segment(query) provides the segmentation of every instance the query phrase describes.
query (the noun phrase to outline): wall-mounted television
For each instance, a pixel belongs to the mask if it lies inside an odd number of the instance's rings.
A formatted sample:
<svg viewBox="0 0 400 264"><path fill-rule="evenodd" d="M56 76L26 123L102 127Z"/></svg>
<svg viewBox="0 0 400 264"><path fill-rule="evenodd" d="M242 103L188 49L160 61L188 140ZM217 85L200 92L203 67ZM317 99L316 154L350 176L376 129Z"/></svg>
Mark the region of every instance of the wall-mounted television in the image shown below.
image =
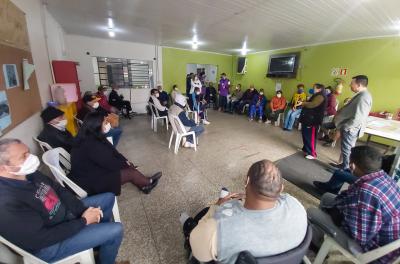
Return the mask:
<svg viewBox="0 0 400 264"><path fill-rule="evenodd" d="M245 57L238 57L237 72L239 74L245 74L247 69L246 70L247 66L247 58Z"/></svg>
<svg viewBox="0 0 400 264"><path fill-rule="evenodd" d="M267 77L276 78L295 78L297 73L298 66L300 57L300 53L288 53L286 54L281 54L271 55L269 59L269 63L268 68Z"/></svg>

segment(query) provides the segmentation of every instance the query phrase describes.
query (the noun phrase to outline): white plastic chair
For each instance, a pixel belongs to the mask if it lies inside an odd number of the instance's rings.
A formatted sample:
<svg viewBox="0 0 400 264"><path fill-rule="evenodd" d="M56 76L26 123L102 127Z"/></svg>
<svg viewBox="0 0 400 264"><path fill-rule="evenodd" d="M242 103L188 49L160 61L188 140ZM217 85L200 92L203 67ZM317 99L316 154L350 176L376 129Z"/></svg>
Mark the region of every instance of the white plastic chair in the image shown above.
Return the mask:
<svg viewBox="0 0 400 264"><path fill-rule="evenodd" d="M60 147L45 152L42 157L43 162L47 165L58 182L63 186L67 185L70 189L71 188L80 199L87 197L87 192L85 191L66 176L66 172L64 170L60 165L60 162L64 168L68 171L71 169L70 158L70 154L62 148ZM121 222L117 200L116 196L113 209L113 217L115 222Z"/></svg>
<svg viewBox="0 0 400 264"><path fill-rule="evenodd" d="M95 264L94 256L93 253L93 249L90 249L86 250L65 258L53 263L54 264L73 264L77 263L84 264ZM0 237L0 243L1 243L5 245L12 250L21 255L24 264L46 264L48 263L38 258L24 250L7 240L1 236Z"/></svg>
<svg viewBox="0 0 400 264"><path fill-rule="evenodd" d="M193 119L196 124L200 123L199 122L198 118L199 116L198 110L197 112L190 109L190 108L187 103L185 107L186 115L187 117ZM191 117L189 116L190 114L191 116Z"/></svg>
<svg viewBox="0 0 400 264"><path fill-rule="evenodd" d="M154 104L149 102L149 104L148 102L152 114L151 123L151 128L155 131L153 132L157 132L157 128L158 120L165 120L167 131L168 129L168 117L166 116L159 116L159 114L158 110L155 106ZM164 123L161 124L164 125Z"/></svg>
<svg viewBox="0 0 400 264"><path fill-rule="evenodd" d="M45 152L48 150L54 149L46 142L42 141L35 137L33 137L33 140L37 142L42 151Z"/></svg>
<svg viewBox="0 0 400 264"><path fill-rule="evenodd" d="M178 116L170 114L169 115L169 119L171 123L172 127L172 130L169 142L169 148L171 148L173 138L174 134L176 138L175 141L174 153L177 154L182 138L188 136L193 136L193 142L195 142L195 145L194 150L197 151L198 138L196 136L194 131L191 131L187 132L186 129L180 120Z"/></svg>
<svg viewBox="0 0 400 264"><path fill-rule="evenodd" d="M332 237L328 235L325 235L323 244L319 250L317 255L313 263L314 264L322 264L329 252L336 250L341 252L344 256L354 263L359 264L364 264L369 263L395 250L400 248L400 239L386 245L364 253L360 251L351 248L347 249L343 247ZM400 264L400 256L392 263L395 264Z"/></svg>

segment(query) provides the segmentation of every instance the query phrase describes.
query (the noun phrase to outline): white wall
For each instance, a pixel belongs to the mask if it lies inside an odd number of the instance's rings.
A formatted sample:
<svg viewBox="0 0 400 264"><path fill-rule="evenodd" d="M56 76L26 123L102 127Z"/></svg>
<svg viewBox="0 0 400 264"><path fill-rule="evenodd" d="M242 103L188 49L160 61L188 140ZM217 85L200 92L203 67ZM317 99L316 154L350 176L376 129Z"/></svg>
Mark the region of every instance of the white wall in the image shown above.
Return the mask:
<svg viewBox="0 0 400 264"><path fill-rule="evenodd" d="M64 39L65 32L61 26L47 10L46 6L43 6L43 23L45 31L45 35L50 61L55 60L66 60L66 51Z"/></svg>
<svg viewBox="0 0 400 264"><path fill-rule="evenodd" d="M37 79L42 105L45 105L48 100L50 99L49 86L52 82L52 77L45 36L45 32L43 24L46 11L43 7L40 0L10 0L16 5L26 14L27 26L33 60L35 67L35 72ZM33 142L32 137L37 135L40 131L42 127L42 122L38 113L29 118L2 137L14 137L23 140L31 149L34 153L38 151L37 145ZM61 47L52 44L51 50L58 54L62 54ZM52 33L47 32L48 37L51 39L59 37L52 35ZM53 26L59 27L58 23L52 20Z"/></svg>
<svg viewBox="0 0 400 264"><path fill-rule="evenodd" d="M67 56L70 60L76 61L80 63L78 67L78 75L81 82L80 84L82 92L89 91L95 91L94 71L92 61L92 56L100 56L118 58L145 60L153 60L154 86L158 83L162 83L162 49L153 45L106 39L95 38L75 35L66 35L65 37ZM131 100L134 111L141 113L145 111L149 94L149 89L131 89ZM120 89L120 92L124 94L125 98L129 100L130 89ZM152 59L156 57L156 49L158 49L158 64ZM86 55L88 51L91 55Z"/></svg>

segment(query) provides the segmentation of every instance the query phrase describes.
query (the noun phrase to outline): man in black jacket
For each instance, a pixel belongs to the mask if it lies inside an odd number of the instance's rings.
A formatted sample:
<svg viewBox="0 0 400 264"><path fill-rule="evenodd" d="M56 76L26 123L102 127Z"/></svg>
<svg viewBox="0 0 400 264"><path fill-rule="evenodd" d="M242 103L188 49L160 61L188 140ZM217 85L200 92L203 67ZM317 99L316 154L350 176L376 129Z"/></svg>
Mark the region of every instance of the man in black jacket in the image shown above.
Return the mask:
<svg viewBox="0 0 400 264"><path fill-rule="evenodd" d="M64 116L64 112L54 107L49 106L41 112L41 117L44 123L44 127L40 134L39 133L38 139L47 143L54 148L60 147L64 148L67 152L71 151L73 141L73 137L70 133L66 128L67 121Z"/></svg>
<svg viewBox="0 0 400 264"><path fill-rule="evenodd" d="M118 94L118 86L115 84L112 85L112 90L109 95L109 99L108 100L110 105L113 106L119 110L124 114L124 116L130 119L130 113L132 110L131 104L130 101L126 100L124 100L123 96Z"/></svg>
<svg viewBox="0 0 400 264"><path fill-rule="evenodd" d="M81 200L60 185L36 170L41 164L37 156L30 154L27 146L17 139L1 139L0 144L0 207L2 211L0 219L0 234L6 239L47 262L53 262L85 250L95 247L99 247L99 258L101 263L113 264L117 255L120 244L122 240L123 232L121 223L111 222L112 212L115 197L111 192L85 198Z"/></svg>

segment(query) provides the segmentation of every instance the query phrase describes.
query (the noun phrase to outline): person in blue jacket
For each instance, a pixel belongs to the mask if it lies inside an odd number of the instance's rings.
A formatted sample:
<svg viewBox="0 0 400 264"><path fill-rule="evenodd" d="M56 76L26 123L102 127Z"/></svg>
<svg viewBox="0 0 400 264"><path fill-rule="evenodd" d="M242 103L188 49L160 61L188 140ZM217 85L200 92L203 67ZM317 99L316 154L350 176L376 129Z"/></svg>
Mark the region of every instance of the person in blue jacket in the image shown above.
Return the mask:
<svg viewBox="0 0 400 264"><path fill-rule="evenodd" d="M264 109L267 102L267 99L264 94L264 90L262 89L260 89L259 94L254 95L252 101L250 105L249 117L249 121L253 121L257 114L258 114L259 122L263 122L262 121L264 114Z"/></svg>

